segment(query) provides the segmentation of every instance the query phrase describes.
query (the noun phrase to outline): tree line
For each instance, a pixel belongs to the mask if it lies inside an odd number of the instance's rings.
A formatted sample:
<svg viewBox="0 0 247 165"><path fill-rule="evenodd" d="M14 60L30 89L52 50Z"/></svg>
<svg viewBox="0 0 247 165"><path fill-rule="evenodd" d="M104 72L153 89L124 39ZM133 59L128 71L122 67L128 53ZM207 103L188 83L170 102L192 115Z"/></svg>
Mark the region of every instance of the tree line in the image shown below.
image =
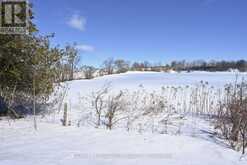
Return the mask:
<svg viewBox="0 0 247 165"><path fill-rule="evenodd" d="M242 59L243 60L231 61L224 61L226 60L218 61L212 60L207 62L207 61L202 60L198 60L190 62L186 62L185 60L179 61L172 61L170 65L170 67L174 69L180 71L178 70L197 71L212 71L210 72L217 71L227 71L231 69L236 69L240 71L240 72L244 72L247 71L247 61Z"/></svg>
<svg viewBox="0 0 247 165"><path fill-rule="evenodd" d="M123 59L118 59L114 60L113 58L109 58L103 62L100 68L97 68L93 66L85 65L84 65L76 70L78 71L82 71L84 74L84 78L89 79L93 78L96 76L100 76L120 73L124 73L128 71L151 71L162 72L160 71L166 72L172 70L179 72L182 71L188 71L186 72L195 71L207 71L211 72L220 71L232 71L237 70L241 72L246 72L247 70L247 61L245 60L229 61L218 61L212 60L208 62L203 60L197 60L190 62L184 61L186 60L178 61L173 61L169 64L164 65L160 63L156 64L153 64L147 61L139 62L134 62L132 63Z"/></svg>

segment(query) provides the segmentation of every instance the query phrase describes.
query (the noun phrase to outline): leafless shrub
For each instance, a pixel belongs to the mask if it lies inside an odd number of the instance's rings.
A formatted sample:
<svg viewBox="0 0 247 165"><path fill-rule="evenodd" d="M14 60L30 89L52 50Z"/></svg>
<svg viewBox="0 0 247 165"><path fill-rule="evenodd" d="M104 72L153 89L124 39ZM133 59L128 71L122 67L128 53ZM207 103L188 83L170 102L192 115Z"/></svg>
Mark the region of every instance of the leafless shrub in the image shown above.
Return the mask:
<svg viewBox="0 0 247 165"><path fill-rule="evenodd" d="M104 85L101 89L97 91L92 93L92 106L94 107L97 118L96 125L96 127L99 127L101 124L101 119L102 113L104 108L106 108L105 99L107 98L105 98L108 92L109 92L110 84L105 84L107 85Z"/></svg>
<svg viewBox="0 0 247 165"><path fill-rule="evenodd" d="M82 105L82 109L83 109L81 118L80 119L77 124L79 127L80 125L80 123L87 123L97 128L101 126L103 122L104 118L104 113L106 110L107 106L106 102L109 94L110 92L111 84L109 83L107 83L105 84L97 90L86 96L84 96L80 98Z"/></svg>
<svg viewBox="0 0 247 165"><path fill-rule="evenodd" d="M133 91L124 90L119 92L109 90L109 86L106 85L99 90L84 98L85 104L90 105L86 108L84 108L84 112L92 115L88 115L81 120L91 120L92 125L98 127L104 125L108 129L112 129L116 126L124 126L128 131L132 129L137 130L141 128L141 132L153 130L152 132L177 134L178 135L182 133L182 126L184 122L183 116L187 115L191 115L196 118L206 116L211 118L215 116L219 108L224 109L223 98L226 98L224 91L219 90L211 86L206 82L201 81L200 83L194 86L185 85L183 86L165 86L159 91L155 91L151 92L147 90L141 84L137 90ZM225 127L225 131L228 136L229 127ZM242 130L244 130L245 126L241 126Z"/></svg>
<svg viewBox="0 0 247 165"><path fill-rule="evenodd" d="M239 149L238 145L241 145L243 154L245 153L245 149L247 145L247 82L243 80L239 83L237 83L237 79L235 83L236 84L230 84L226 85L225 90L226 95L225 96L224 100L221 102L218 110L218 114L216 122L216 126L220 131L221 135L225 137L230 143L233 148L238 149Z"/></svg>
<svg viewBox="0 0 247 165"><path fill-rule="evenodd" d="M127 117L122 117L118 118L115 116L119 115L120 112L123 111L124 107L124 102L123 98L124 94L121 90L116 96L109 96L108 100L107 101L107 107L105 116L106 118L105 124L107 128L111 130L114 125L121 120L126 118Z"/></svg>

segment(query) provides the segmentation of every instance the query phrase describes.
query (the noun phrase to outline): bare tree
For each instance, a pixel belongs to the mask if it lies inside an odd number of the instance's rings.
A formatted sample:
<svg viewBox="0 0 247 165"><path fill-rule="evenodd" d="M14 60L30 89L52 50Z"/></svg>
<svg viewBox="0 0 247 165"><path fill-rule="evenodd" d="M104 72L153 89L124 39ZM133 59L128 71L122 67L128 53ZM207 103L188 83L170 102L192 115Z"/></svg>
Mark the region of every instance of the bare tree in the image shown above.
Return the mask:
<svg viewBox="0 0 247 165"><path fill-rule="evenodd" d="M143 71L144 67L144 64L142 63L134 62L132 65L131 69L135 71Z"/></svg>
<svg viewBox="0 0 247 165"><path fill-rule="evenodd" d="M90 79L94 78L94 75L92 74L94 74L96 70L97 69L92 66L86 66L86 65L82 67L82 69L84 73L86 79Z"/></svg>
<svg viewBox="0 0 247 165"><path fill-rule="evenodd" d="M116 59L114 63L117 73L123 73L128 71L129 70L129 66L128 62L125 61L121 59L117 59L117 61Z"/></svg>
<svg viewBox="0 0 247 165"><path fill-rule="evenodd" d="M76 47L75 43L74 46L68 45L66 46L65 51L65 55L67 56L69 65L70 67L69 80L73 80L73 76L74 70L76 67L76 66L80 60L77 49L74 47Z"/></svg>
<svg viewBox="0 0 247 165"><path fill-rule="evenodd" d="M110 58L106 60L103 62L103 67L108 75L113 74L114 70L114 59L112 58Z"/></svg>

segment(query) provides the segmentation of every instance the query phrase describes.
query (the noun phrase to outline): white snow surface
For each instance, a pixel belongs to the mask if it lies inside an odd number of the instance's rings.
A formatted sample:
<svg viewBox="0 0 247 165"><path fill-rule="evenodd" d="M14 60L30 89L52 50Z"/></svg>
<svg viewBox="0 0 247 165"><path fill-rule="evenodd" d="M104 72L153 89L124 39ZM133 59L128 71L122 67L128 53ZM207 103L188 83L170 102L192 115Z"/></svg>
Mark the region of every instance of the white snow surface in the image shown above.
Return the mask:
<svg viewBox="0 0 247 165"><path fill-rule="evenodd" d="M9 125L7 121L1 121L1 131L0 165L65 165L69 164L78 165L127 165L144 165L153 164L162 165L166 164L173 165L243 165L247 163L247 160L240 160L240 154L228 148L222 143L212 138L202 131L195 131L194 136L184 135L171 135L146 133L140 134L136 132L129 132L121 130L114 130L110 131L99 129L80 127L63 127L55 124L39 121L38 126L38 131L35 131L32 126L32 120L25 119L13 122ZM205 123L199 121L201 128L206 127Z"/></svg>
<svg viewBox="0 0 247 165"><path fill-rule="evenodd" d="M213 136L213 127L210 122L200 118L189 116L185 118L179 135L173 134L164 134L148 132L127 131L123 129L114 129L110 131L103 128L98 129L86 126L78 127L74 125L66 127L61 126L61 123L52 121L49 117L42 118L38 117L38 131L33 130L33 122L32 117L13 121L11 119L9 122L5 119L0 120L0 165L65 165L69 164L78 165L139 165L158 164L177 165L247 165L247 159L240 159L241 154L231 149L221 140ZM200 82L201 80L217 87L222 87L227 83L234 82L236 77L235 73L225 72L210 73L206 72L178 73L133 72L129 72L124 74L106 76L90 80L79 80L68 82L68 93L64 99L72 104L71 114L75 107L79 108L79 101L78 97L87 95L91 92L101 87L107 82L111 82L113 90L127 89L131 90L135 90L141 85L150 90L156 90L165 85L194 85ZM241 76L247 75L242 72Z"/></svg>
<svg viewBox="0 0 247 165"><path fill-rule="evenodd" d="M188 85L196 85L202 81L207 82L211 85L217 87L221 87L228 83L234 83L237 75L239 80L243 77L246 77L247 73L222 72L207 72L199 71L188 73L184 72L178 73L151 72L146 72L133 71L125 73L110 75L102 77L98 77L94 79L90 80L76 80L72 82L68 82L69 86L68 98L71 100L78 99L78 96L88 94L96 89L101 88L104 84L109 83L111 84L113 90L127 89L132 90L136 90L140 85L144 86L146 90L159 90L162 86L171 85L175 86Z"/></svg>

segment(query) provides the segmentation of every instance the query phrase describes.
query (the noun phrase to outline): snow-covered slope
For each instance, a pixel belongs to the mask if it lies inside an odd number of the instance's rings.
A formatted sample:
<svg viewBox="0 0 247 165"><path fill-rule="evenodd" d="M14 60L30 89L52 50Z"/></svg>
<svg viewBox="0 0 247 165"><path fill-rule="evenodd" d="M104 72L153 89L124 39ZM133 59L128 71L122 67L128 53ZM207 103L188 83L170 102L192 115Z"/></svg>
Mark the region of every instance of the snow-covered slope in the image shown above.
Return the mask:
<svg viewBox="0 0 247 165"><path fill-rule="evenodd" d="M234 151L226 146L224 142L213 137L213 129L209 122L203 119L189 116L185 118L179 133L167 134L153 133L149 131L139 132L134 130L126 131L126 129L120 128L110 131L103 128L97 129L86 126L78 127L74 125L67 127L62 127L60 123L52 120L52 115L38 120L38 132L33 129L32 119L28 118L15 121L0 120L0 165L53 165L78 164L88 165L119 164L123 165L130 164L136 164L145 165L149 164L190 165L217 165L221 164L228 165L242 165L247 164L247 160L240 160L240 153ZM181 73L129 72L124 74L106 76L97 78L92 80L79 80L68 82L68 91L65 100L70 106L70 115L77 116L77 111L82 111L80 102L80 98L87 95L103 86L107 82L112 84L112 90L117 91L121 89L136 90L140 85L149 90L160 90L162 86L167 85L179 86L186 85L195 85L201 81L207 82L215 87L220 88L227 83L234 82L236 77L235 73L225 72L211 73L203 72Z"/></svg>
<svg viewBox="0 0 247 165"><path fill-rule="evenodd" d="M126 89L135 90L141 85L145 87L145 89L150 90L156 90L160 89L163 85L195 85L202 81L207 82L211 85L217 87L221 87L228 83L233 83L236 79L237 74L239 78L247 75L247 73L222 72L201 72L194 72L188 73L184 72L180 73L174 73L152 72L129 72L121 74L117 74L100 77L90 80L79 80L68 82L69 88L68 98L72 100L73 99L78 99L78 96L88 94L96 89L100 88L107 83L111 83L112 88L113 90Z"/></svg>
<svg viewBox="0 0 247 165"><path fill-rule="evenodd" d="M246 160L240 160L240 154L228 148L219 142L214 141L204 134L205 138L199 136L195 133L194 137L185 135L176 136L172 135L147 133L141 134L134 132L128 132L120 130L116 130L108 131L99 129L89 128L64 127L57 125L47 123L39 122L38 127L38 131L34 131L32 127L32 121L13 121L10 126L6 121L1 121L1 129L0 138L1 142L0 153L0 165L65 165L69 164L78 165L124 165L129 164L134 165L138 164L143 165L153 164L162 165L166 164L173 165L245 165L247 162Z"/></svg>

